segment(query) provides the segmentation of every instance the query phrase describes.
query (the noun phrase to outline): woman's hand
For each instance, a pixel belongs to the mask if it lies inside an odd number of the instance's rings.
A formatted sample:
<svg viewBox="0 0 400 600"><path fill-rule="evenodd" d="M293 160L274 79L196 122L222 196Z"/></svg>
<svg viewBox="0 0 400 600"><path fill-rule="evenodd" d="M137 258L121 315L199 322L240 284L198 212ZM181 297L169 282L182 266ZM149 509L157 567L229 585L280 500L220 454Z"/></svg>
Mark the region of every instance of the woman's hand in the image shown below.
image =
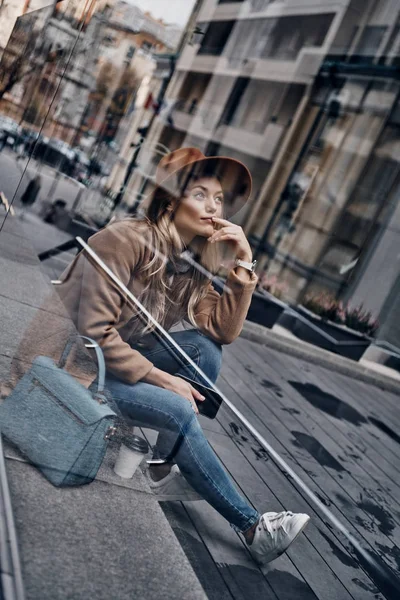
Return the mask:
<svg viewBox="0 0 400 600"><path fill-rule="evenodd" d="M169 380L162 386L166 389L168 389L185 398L191 403L196 414L198 414L199 411L195 401L204 401L205 397L197 390L187 381L177 376L170 375Z"/></svg>
<svg viewBox="0 0 400 600"><path fill-rule="evenodd" d="M196 400L200 401L204 401L205 397L193 387L185 380L177 376L174 376L153 366L149 373L142 379L142 381L167 389L185 398L191 403L196 414L199 412L196 404Z"/></svg>
<svg viewBox="0 0 400 600"><path fill-rule="evenodd" d="M212 217L213 222L221 226L220 230L217 230L208 238L208 242L213 243L223 241L230 241L234 246L236 258L248 262L252 262L252 253L250 245L241 227L230 222L231 221L216 217Z"/></svg>

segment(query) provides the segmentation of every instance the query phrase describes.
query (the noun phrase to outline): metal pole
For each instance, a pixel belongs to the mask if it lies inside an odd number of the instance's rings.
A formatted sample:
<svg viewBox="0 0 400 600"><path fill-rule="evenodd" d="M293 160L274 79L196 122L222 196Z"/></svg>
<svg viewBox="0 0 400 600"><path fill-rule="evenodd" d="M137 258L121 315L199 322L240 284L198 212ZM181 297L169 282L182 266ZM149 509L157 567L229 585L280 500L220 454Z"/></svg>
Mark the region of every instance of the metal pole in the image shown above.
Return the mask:
<svg viewBox="0 0 400 600"><path fill-rule="evenodd" d="M114 210L122 201L124 197L125 192L133 171L136 167L137 164L136 161L140 151L141 146L146 136L142 135L139 142L136 146L136 148L131 160L125 173L124 179L122 185L119 190L115 198L114 203L112 210Z"/></svg>
<svg viewBox="0 0 400 600"><path fill-rule="evenodd" d="M0 555L0 597L11 600L23 600L26 598L22 574L21 562L17 535L12 505L12 501L7 477L6 466L1 434L0 435L0 544L2 551Z"/></svg>

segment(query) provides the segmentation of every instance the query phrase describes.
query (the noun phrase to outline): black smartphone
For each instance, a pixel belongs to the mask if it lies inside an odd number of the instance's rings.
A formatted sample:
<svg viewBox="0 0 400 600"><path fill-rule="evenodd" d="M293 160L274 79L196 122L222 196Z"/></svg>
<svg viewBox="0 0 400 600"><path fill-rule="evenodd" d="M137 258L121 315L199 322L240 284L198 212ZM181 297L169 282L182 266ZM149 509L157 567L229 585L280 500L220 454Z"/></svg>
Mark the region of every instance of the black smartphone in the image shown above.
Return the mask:
<svg viewBox="0 0 400 600"><path fill-rule="evenodd" d="M183 375L178 376L186 380L198 391L205 397L205 401L196 401L197 406L199 410L199 414L211 419L214 419L216 416L220 406L223 400L221 395L212 389L206 386Z"/></svg>

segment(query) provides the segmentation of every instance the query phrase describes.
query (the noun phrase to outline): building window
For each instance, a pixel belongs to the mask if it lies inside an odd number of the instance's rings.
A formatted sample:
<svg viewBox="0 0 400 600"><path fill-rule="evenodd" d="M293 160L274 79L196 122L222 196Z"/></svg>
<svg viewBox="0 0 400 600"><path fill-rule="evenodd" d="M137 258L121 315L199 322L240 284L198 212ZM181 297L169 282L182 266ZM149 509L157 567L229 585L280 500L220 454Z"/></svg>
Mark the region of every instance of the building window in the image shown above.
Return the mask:
<svg viewBox="0 0 400 600"><path fill-rule="evenodd" d="M322 46L333 19L334 13L321 15L312 15L262 19L242 20L236 22L224 51L231 67L239 67L245 64L248 60L262 57L285 60L295 60L302 47Z"/></svg>
<svg viewBox="0 0 400 600"><path fill-rule="evenodd" d="M290 123L297 109L305 89L303 85L295 84L288 85L280 82L253 80L245 78L238 78L226 105L220 124L231 125L249 132L263 134L266 127L271 122L286 126Z"/></svg>
<svg viewBox="0 0 400 600"><path fill-rule="evenodd" d="M109 47L115 46L116 44L116 37L109 33L107 33L103 38L102 42L104 46Z"/></svg>
<svg viewBox="0 0 400 600"><path fill-rule="evenodd" d="M270 3L270 0L250 0L251 11L254 12L259 12L265 10Z"/></svg>
<svg viewBox="0 0 400 600"><path fill-rule="evenodd" d="M262 53L262 57L285 60L295 60L302 47L318 47L323 45L326 36L333 20L334 14L330 13L321 15L293 16L276 19L273 27L267 40Z"/></svg>
<svg viewBox="0 0 400 600"><path fill-rule="evenodd" d="M381 44L384 35L388 27L380 26L367 26L362 33L353 54L351 61L356 63L361 62L372 62L376 56Z"/></svg>
<svg viewBox="0 0 400 600"><path fill-rule="evenodd" d="M235 22L236 21L219 21L210 23L204 36L198 53L204 55L212 55L217 56L221 55L227 41L230 35Z"/></svg>
<svg viewBox="0 0 400 600"><path fill-rule="evenodd" d="M188 72L184 80L180 89L178 102L179 104L177 108L182 111L193 115L197 113L198 107L202 100L204 95L208 88L208 85L211 79L211 74L207 74L191 72Z"/></svg>
<svg viewBox="0 0 400 600"><path fill-rule="evenodd" d="M241 102L235 115L234 125L252 133L263 133L271 118L276 112L277 107L284 90L285 85L277 82L268 82L252 80Z"/></svg>
<svg viewBox="0 0 400 600"><path fill-rule="evenodd" d="M390 63L394 59L399 56L400 44L400 26L398 23L394 28L387 42L385 47L384 54L381 58L380 63L388 61ZM395 65L398 66L398 63Z"/></svg>
<svg viewBox="0 0 400 600"><path fill-rule="evenodd" d="M239 105L248 86L250 81L249 78L243 78L241 77L236 80L227 102L221 117L219 125L230 125L235 115Z"/></svg>
<svg viewBox="0 0 400 600"><path fill-rule="evenodd" d="M234 68L239 67L246 64L249 59L259 58L262 52L266 42L276 23L277 19L261 19L257 20L245 20L237 21L224 53L228 60L230 66Z"/></svg>
<svg viewBox="0 0 400 600"><path fill-rule="evenodd" d="M126 55L127 60L128 59L132 59L134 55L135 51L135 46L130 45Z"/></svg>
<svg viewBox="0 0 400 600"><path fill-rule="evenodd" d="M207 145L206 150L206 155L209 156L218 156L220 152L220 148L221 144L213 141L209 141Z"/></svg>

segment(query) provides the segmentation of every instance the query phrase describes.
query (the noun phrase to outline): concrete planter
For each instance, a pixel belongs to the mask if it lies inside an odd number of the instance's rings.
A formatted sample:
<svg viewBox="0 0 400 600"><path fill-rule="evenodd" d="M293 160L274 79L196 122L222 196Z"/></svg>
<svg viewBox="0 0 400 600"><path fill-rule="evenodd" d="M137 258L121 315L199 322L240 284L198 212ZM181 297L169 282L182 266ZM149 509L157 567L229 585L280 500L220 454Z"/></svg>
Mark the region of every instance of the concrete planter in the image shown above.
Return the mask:
<svg viewBox="0 0 400 600"><path fill-rule="evenodd" d="M263 290L256 290L253 294L251 304L248 312L247 319L248 320L264 326L270 328L276 323L288 305L267 292Z"/></svg>
<svg viewBox="0 0 400 600"><path fill-rule="evenodd" d="M247 317L248 320L269 328L272 328L288 305L267 292L263 290L257 289L253 294ZM213 285L216 290L222 293L224 282L220 277L213 280Z"/></svg>
<svg viewBox="0 0 400 600"><path fill-rule="evenodd" d="M366 350L370 345L372 340L371 338L341 325L323 319L300 305L296 307L293 313L285 313L281 315L278 324L289 330L298 338L322 348L351 359L357 361L361 358Z"/></svg>

